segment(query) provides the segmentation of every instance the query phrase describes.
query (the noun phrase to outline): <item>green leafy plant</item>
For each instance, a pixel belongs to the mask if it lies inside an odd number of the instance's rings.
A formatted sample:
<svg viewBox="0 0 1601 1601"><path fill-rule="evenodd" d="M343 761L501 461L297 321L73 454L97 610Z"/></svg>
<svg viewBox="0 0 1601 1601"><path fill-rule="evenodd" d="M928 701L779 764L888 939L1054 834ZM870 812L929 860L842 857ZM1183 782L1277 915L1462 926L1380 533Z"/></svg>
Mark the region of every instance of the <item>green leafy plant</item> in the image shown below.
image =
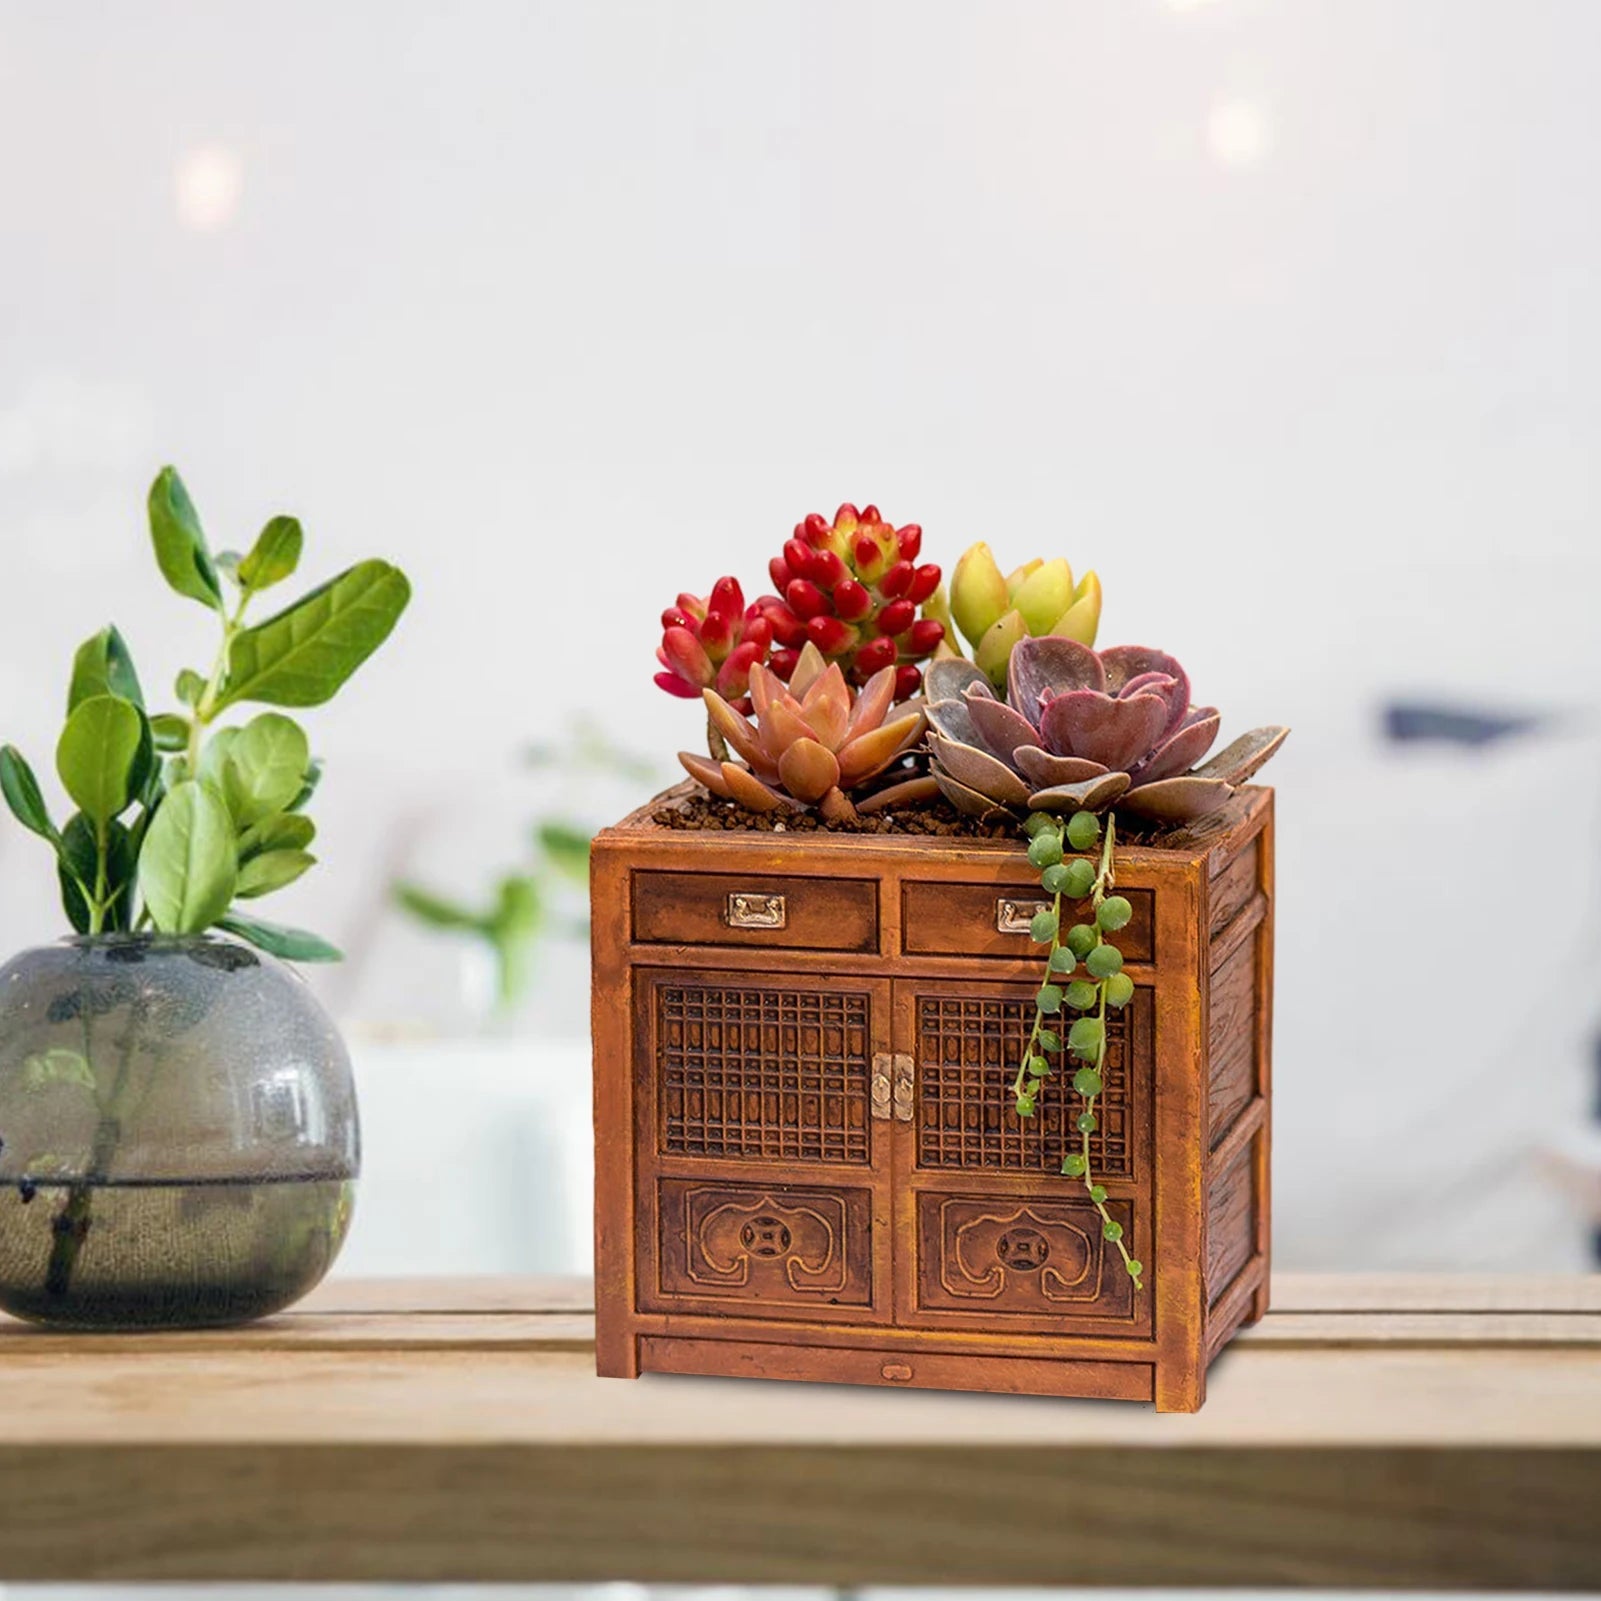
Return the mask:
<svg viewBox="0 0 1601 1601"><path fill-rule="evenodd" d="M535 860L529 868L503 875L487 905L474 906L405 881L395 886L396 902L418 921L435 930L471 936L487 946L495 961L497 1005L502 1013L512 1011L526 994L532 975L532 955L549 924L552 879L564 878L580 884L587 882L591 833L563 821L548 821L534 829Z"/></svg>
<svg viewBox="0 0 1601 1601"><path fill-rule="evenodd" d="M1104 936L1125 927L1133 914L1129 900L1109 892L1114 888L1115 817L1108 812L1103 833L1100 820L1090 811L1078 811L1064 822L1061 816L1037 811L1027 818L1028 855L1052 904L1035 914L1030 930L1032 941L1047 948L1046 973L1036 997L1035 1017L1013 1087L1017 1115L1032 1118L1052 1068L1048 1055L1065 1049L1070 1060L1078 1062L1071 1085L1082 1106L1074 1123L1081 1147L1064 1158L1062 1173L1080 1180L1101 1218L1104 1237L1116 1247L1136 1288L1142 1287L1143 1264L1130 1254L1122 1228L1106 1208L1107 1191L1095 1179L1091 1158L1091 1138L1098 1126L1096 1102L1104 1087L1108 1009L1119 1010L1133 1000L1134 984L1122 971L1123 957ZM1063 906L1088 903L1088 915L1063 931ZM1077 1013L1063 1036L1059 1020L1065 1012ZM1098 860L1067 854L1068 850L1091 852L1099 845Z"/></svg>
<svg viewBox="0 0 1601 1601"><path fill-rule="evenodd" d="M501 876L486 902L473 903L406 880L394 885L395 902L419 923L432 930L476 940L488 948L495 965L497 1010L503 1015L513 1012L526 996L534 975L533 957L543 939L564 929L576 936L588 935L586 917L563 918L558 903L563 889L587 891L590 847L595 828L564 815L541 818L531 828L532 860ZM582 726L568 741L532 748L527 754L529 766L556 770L569 780L580 775L614 775L638 782L656 777L651 764L610 744L591 728Z"/></svg>
<svg viewBox="0 0 1601 1601"><path fill-rule="evenodd" d="M247 704L301 710L328 702L389 636L410 599L410 584L401 570L382 560L363 561L257 623L246 616L262 594L295 576L303 551L304 533L294 517L273 517L246 553L213 553L178 471L168 466L157 476L148 496L149 529L156 563L172 590L212 612L220 637L209 672L186 669L177 676L175 709L155 711L148 706L129 648L116 626L107 627L80 646L73 660L65 724L56 749L56 771L75 812L58 828L32 768L14 745L0 747L0 792L17 820L54 850L65 912L72 929L86 936L151 929L169 935L195 935L216 926L278 957L300 961L335 961L340 953L316 935L263 920L238 906L286 888L314 866L315 825L306 812L322 773L303 728L280 710L262 711L239 725L226 721Z"/></svg>

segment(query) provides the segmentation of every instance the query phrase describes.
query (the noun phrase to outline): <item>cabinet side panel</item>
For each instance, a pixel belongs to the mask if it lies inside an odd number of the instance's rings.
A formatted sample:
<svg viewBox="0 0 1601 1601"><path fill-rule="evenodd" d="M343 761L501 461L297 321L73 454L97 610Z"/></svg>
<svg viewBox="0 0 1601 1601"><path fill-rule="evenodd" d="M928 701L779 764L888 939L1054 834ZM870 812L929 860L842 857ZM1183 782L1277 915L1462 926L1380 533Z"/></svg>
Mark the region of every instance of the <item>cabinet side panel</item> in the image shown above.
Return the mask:
<svg viewBox="0 0 1601 1601"><path fill-rule="evenodd" d="M1264 1109L1261 1131L1256 1141L1257 1255L1262 1265L1249 1319L1256 1322L1268 1311L1270 1282L1271 1224L1272 1055L1276 897L1275 890L1275 849L1274 796L1270 789L1266 818L1259 844L1259 887L1266 900L1265 916L1257 937L1259 1003L1256 1017L1258 1090Z"/></svg>
<svg viewBox="0 0 1601 1601"><path fill-rule="evenodd" d="M1204 1165L1205 1099L1205 882L1200 862L1175 868L1161 876L1157 893L1157 991L1155 1003L1155 1084L1154 1107L1156 1257L1148 1292L1154 1296L1157 1348L1155 1396L1158 1411L1195 1411L1205 1396Z"/></svg>
<svg viewBox="0 0 1601 1601"><path fill-rule="evenodd" d="M1206 1249L1209 1346L1215 1353L1239 1324L1259 1318L1267 1308L1269 1252L1271 1032L1273 953L1273 827L1270 791L1258 815L1261 828L1249 840L1231 844L1212 875L1209 958Z"/></svg>

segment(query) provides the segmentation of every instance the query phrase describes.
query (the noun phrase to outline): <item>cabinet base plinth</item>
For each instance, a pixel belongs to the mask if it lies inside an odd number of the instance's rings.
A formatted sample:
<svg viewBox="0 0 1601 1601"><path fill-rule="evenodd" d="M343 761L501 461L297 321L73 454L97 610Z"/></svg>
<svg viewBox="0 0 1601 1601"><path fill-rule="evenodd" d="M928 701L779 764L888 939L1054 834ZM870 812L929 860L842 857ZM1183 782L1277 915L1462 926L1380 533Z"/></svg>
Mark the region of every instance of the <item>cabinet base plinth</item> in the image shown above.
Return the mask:
<svg viewBox="0 0 1601 1601"><path fill-rule="evenodd" d="M754 1342L645 1336L640 1341L640 1366L644 1372L852 1384L1061 1397L1151 1401L1155 1398L1154 1367L1150 1362L960 1355L891 1349L878 1350L828 1346L802 1347Z"/></svg>

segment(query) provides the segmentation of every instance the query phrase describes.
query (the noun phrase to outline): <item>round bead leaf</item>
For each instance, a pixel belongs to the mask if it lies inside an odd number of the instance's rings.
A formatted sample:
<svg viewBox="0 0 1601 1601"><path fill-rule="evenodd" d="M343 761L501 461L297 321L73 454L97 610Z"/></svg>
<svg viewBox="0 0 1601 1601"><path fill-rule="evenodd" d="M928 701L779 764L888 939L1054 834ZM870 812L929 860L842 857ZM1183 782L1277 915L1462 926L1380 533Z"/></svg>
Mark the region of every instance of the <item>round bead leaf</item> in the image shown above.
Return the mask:
<svg viewBox="0 0 1601 1601"><path fill-rule="evenodd" d="M1110 896L1103 902L1097 912L1097 921L1102 928L1112 931L1120 930L1130 922L1133 912L1131 903L1123 896Z"/></svg>
<svg viewBox="0 0 1601 1601"><path fill-rule="evenodd" d="M1086 960L1086 968L1094 979L1105 979L1117 974L1121 974L1123 959L1119 950L1114 946L1103 944L1090 951Z"/></svg>
<svg viewBox="0 0 1601 1601"><path fill-rule="evenodd" d="M156 929L169 934L201 933L225 914L235 894L237 872L233 820L226 804L212 789L192 779L175 785L160 807L145 838L139 861L139 884Z"/></svg>
<svg viewBox="0 0 1601 1601"><path fill-rule="evenodd" d="M1075 900L1081 900L1091 892L1096 876L1094 867L1088 860L1078 858L1064 865L1064 880L1063 891Z"/></svg>
<svg viewBox="0 0 1601 1601"><path fill-rule="evenodd" d="M57 769L63 784L75 804L94 824L104 824L126 809L132 794L136 766L142 761L146 725L137 707L120 697L107 694L94 696L80 703L69 718L57 747Z"/></svg>
<svg viewBox="0 0 1601 1601"><path fill-rule="evenodd" d="M1068 841L1075 850L1088 850L1098 842L1100 834L1100 825L1098 819L1091 812L1081 811L1074 814L1067 824L1066 833Z"/></svg>

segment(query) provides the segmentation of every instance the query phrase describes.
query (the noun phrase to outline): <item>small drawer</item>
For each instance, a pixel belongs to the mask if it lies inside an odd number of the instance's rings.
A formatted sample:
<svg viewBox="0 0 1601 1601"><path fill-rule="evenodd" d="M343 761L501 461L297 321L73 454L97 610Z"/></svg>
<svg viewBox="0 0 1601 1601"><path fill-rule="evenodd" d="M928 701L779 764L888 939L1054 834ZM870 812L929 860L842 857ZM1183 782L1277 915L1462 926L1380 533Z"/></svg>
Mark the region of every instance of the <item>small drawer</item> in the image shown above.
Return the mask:
<svg viewBox="0 0 1601 1601"><path fill-rule="evenodd" d="M903 950L910 954L1026 960L1039 952L1029 937L1028 923L1032 910L1049 903L1038 884L1017 886L916 881L903 886ZM1110 937L1128 962L1148 963L1154 960L1154 893L1150 890L1122 890L1134 913L1128 926Z"/></svg>
<svg viewBox="0 0 1601 1601"><path fill-rule="evenodd" d="M878 944L877 884L875 880L640 871L633 875L633 939L642 944L742 945L751 947L876 952Z"/></svg>

